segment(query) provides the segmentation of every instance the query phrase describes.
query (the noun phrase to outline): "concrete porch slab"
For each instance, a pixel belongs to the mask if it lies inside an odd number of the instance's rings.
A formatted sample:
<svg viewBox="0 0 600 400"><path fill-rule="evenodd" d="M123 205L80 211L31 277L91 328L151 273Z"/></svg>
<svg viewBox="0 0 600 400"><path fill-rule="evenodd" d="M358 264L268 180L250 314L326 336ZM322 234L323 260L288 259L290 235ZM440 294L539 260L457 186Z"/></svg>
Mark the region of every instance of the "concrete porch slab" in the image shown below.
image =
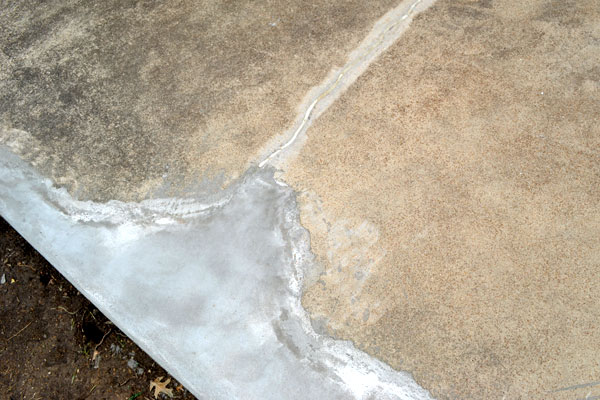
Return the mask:
<svg viewBox="0 0 600 400"><path fill-rule="evenodd" d="M377 1L369 2L105 2L95 6L76 1L6 3L0 17L0 213L88 298L199 398L447 398L580 398L597 396L600 298L596 293L600 266L600 4L592 0L573 2L539 0L522 3L501 0Z"/></svg>
<svg viewBox="0 0 600 400"><path fill-rule="evenodd" d="M306 230L299 225L294 191L273 179L273 168L261 162L285 140L297 123L306 128L305 111L323 110L323 96L338 93L409 25L410 19L430 1L395 1L289 2L108 2L93 5L75 1L4 3L1 16L0 127L0 214L107 316L200 399L352 398L427 399L431 396L406 373L399 372L347 343L316 332L300 302L305 277L316 274ZM307 104L319 98L319 108Z"/></svg>

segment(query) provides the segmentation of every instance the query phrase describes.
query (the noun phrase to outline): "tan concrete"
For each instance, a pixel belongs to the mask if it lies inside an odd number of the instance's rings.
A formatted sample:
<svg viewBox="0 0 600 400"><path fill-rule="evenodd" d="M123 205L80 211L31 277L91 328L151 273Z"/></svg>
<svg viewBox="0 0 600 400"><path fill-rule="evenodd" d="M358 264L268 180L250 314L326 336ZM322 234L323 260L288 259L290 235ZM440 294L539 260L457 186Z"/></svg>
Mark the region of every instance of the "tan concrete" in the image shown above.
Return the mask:
<svg viewBox="0 0 600 400"><path fill-rule="evenodd" d="M154 1L126 2L112 0L103 2L51 1L8 2L0 7L0 143L8 141L43 172L80 198L136 200L154 195L161 188L160 195L177 194L203 180L229 181L242 173L269 139L284 132L296 117L297 107L311 87L320 83L333 67L343 65L347 55L367 34L377 19L396 4L395 0L299 1L295 0L243 1Z"/></svg>
<svg viewBox="0 0 600 400"><path fill-rule="evenodd" d="M551 391L600 379L600 67L600 3L595 0L569 1L491 1L441 0L417 18L406 34L359 79L308 131L306 145L283 177L301 192L302 221L311 231L312 247L324 267L323 275L305 292L304 303L318 323L337 337L351 339L361 348L400 369L412 371L417 381L439 398L506 399L575 398L600 394L600 384L555 392Z"/></svg>

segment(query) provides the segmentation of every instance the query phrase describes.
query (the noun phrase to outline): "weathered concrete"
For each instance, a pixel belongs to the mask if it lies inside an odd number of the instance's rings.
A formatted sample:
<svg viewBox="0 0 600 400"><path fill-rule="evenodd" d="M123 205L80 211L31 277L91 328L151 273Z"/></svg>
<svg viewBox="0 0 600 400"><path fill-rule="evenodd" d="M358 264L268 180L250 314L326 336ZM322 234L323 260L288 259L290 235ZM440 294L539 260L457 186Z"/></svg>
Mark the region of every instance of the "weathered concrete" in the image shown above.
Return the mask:
<svg viewBox="0 0 600 400"><path fill-rule="evenodd" d="M366 4L354 1L328 2L154 2L85 4L81 2L21 2L2 5L0 40L2 45L0 79L0 213L62 273L124 331L199 398L281 399L326 398L429 399L430 395L407 374L395 370L346 343L315 332L300 302L304 276L315 275L305 230L299 225L292 189L272 179L273 170L247 168L273 152L299 120L316 117L365 69L369 62L401 34L414 15L433 0L409 0L398 3L384 0ZM329 94L306 114L305 105Z"/></svg>
<svg viewBox="0 0 600 400"><path fill-rule="evenodd" d="M132 337L197 394L211 398L349 397L428 397L409 378L324 333L348 340L397 369L411 371L419 383L440 398L573 398L600 395L597 373L600 344L598 323L600 267L600 4L595 0L567 1L443 0L419 18L403 37L364 72L372 57L387 47L405 28L411 13L432 1L338 1L100 2L34 0L1 4L0 25L0 142L34 166L35 172L0 149L0 212L45 256ZM281 167L281 176L300 193L301 215L323 273L304 268L308 254L289 189L277 185L268 171L251 172L252 179L236 181L252 164ZM310 283L303 302L313 316L312 327L299 302L303 274ZM165 195L187 197L132 202Z"/></svg>
<svg viewBox="0 0 600 400"><path fill-rule="evenodd" d="M353 340L359 347L400 369L412 371L417 381L439 398L576 398L600 394L600 389L594 385L553 392L558 389L598 380L600 285L600 15L599 1L459 1L441 0L431 9L421 14L401 39L383 56L308 130L306 143L283 177L301 193L302 223L310 230L313 249L324 267L324 273L304 295L304 304L325 329L339 337Z"/></svg>
<svg viewBox="0 0 600 400"><path fill-rule="evenodd" d="M146 1L128 2L116 1L90 2L64 0L15 2L4 3L0 15L0 131L0 142L17 137L22 156L31 161L45 174L80 198L99 200L139 200L147 197L180 194L212 181L217 187L239 176L269 139L284 132L294 119L297 107L311 87L318 84L332 68L343 65L348 54L367 34L376 20L395 4L396 0L289 1Z"/></svg>

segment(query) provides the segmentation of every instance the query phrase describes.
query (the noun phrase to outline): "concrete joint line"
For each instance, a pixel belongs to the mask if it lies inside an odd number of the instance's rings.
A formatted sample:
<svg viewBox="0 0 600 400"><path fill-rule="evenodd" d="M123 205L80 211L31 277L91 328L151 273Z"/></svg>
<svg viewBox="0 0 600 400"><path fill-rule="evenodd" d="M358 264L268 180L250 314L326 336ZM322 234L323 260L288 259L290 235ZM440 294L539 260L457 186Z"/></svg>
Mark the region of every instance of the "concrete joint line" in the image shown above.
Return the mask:
<svg viewBox="0 0 600 400"><path fill-rule="evenodd" d="M344 67L332 71L323 83L311 90L300 107L301 111L288 140L281 145L268 145L267 148L274 148L260 162L258 167L262 168L269 164L279 167L291 156L288 152L287 157L283 155L284 151L296 144L299 137L306 132L311 123L319 117L345 90L349 88L374 60L399 39L406 29L415 15L431 6L436 0L413 0L411 1L403 1L396 7L384 15L374 26L370 33L350 55ZM279 144L282 140L280 136L275 139Z"/></svg>

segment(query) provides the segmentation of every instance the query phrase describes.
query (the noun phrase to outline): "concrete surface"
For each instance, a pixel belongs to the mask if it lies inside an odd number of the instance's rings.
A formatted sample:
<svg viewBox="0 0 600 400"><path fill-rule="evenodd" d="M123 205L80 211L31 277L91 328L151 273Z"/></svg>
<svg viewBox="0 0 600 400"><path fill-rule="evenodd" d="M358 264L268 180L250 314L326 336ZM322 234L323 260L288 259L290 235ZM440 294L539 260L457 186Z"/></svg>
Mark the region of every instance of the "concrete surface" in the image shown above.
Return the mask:
<svg viewBox="0 0 600 400"><path fill-rule="evenodd" d="M3 2L0 17L0 129L6 132L16 129L23 156L58 184L67 187L77 198L106 201L111 199L132 200L183 194L201 188L211 191L241 175L268 139L282 133L294 119L298 105L311 87L317 85L334 67L343 65L348 54L368 33L377 19L396 4L394 0L291 1L287 0L259 1L106 1L95 3L72 0Z"/></svg>
<svg viewBox="0 0 600 400"><path fill-rule="evenodd" d="M430 395L406 373L396 371L347 343L315 332L300 302L304 277L316 275L305 230L299 225L294 194L284 183L274 181L272 167L252 168L281 145L298 120L312 118L348 86L365 67L403 32L414 15L432 1L415 0L400 2L262 2L111 2L94 5L77 2L21 2L1 5L0 136L0 213L88 298L155 359L200 399L336 398L429 399ZM319 107L304 108L317 95Z"/></svg>
<svg viewBox="0 0 600 400"><path fill-rule="evenodd" d="M429 398L544 399L567 399L600 396L598 365L600 344L598 284L600 265L600 4L595 0L566 1L450 0L428 1L200 2L106 2L95 4L66 1L3 3L0 20L0 213L71 281L168 370L201 398Z"/></svg>
<svg viewBox="0 0 600 400"><path fill-rule="evenodd" d="M600 280L600 3L596 1L440 1L417 18L406 33L307 131L306 143L283 177L301 194L301 222L311 232L311 246L324 268L324 274L306 292L303 303L331 334L349 340L398 369L411 371L417 381L439 398L508 399L580 398L600 395L596 384L555 392L562 388L598 381L600 297L597 290Z"/></svg>

